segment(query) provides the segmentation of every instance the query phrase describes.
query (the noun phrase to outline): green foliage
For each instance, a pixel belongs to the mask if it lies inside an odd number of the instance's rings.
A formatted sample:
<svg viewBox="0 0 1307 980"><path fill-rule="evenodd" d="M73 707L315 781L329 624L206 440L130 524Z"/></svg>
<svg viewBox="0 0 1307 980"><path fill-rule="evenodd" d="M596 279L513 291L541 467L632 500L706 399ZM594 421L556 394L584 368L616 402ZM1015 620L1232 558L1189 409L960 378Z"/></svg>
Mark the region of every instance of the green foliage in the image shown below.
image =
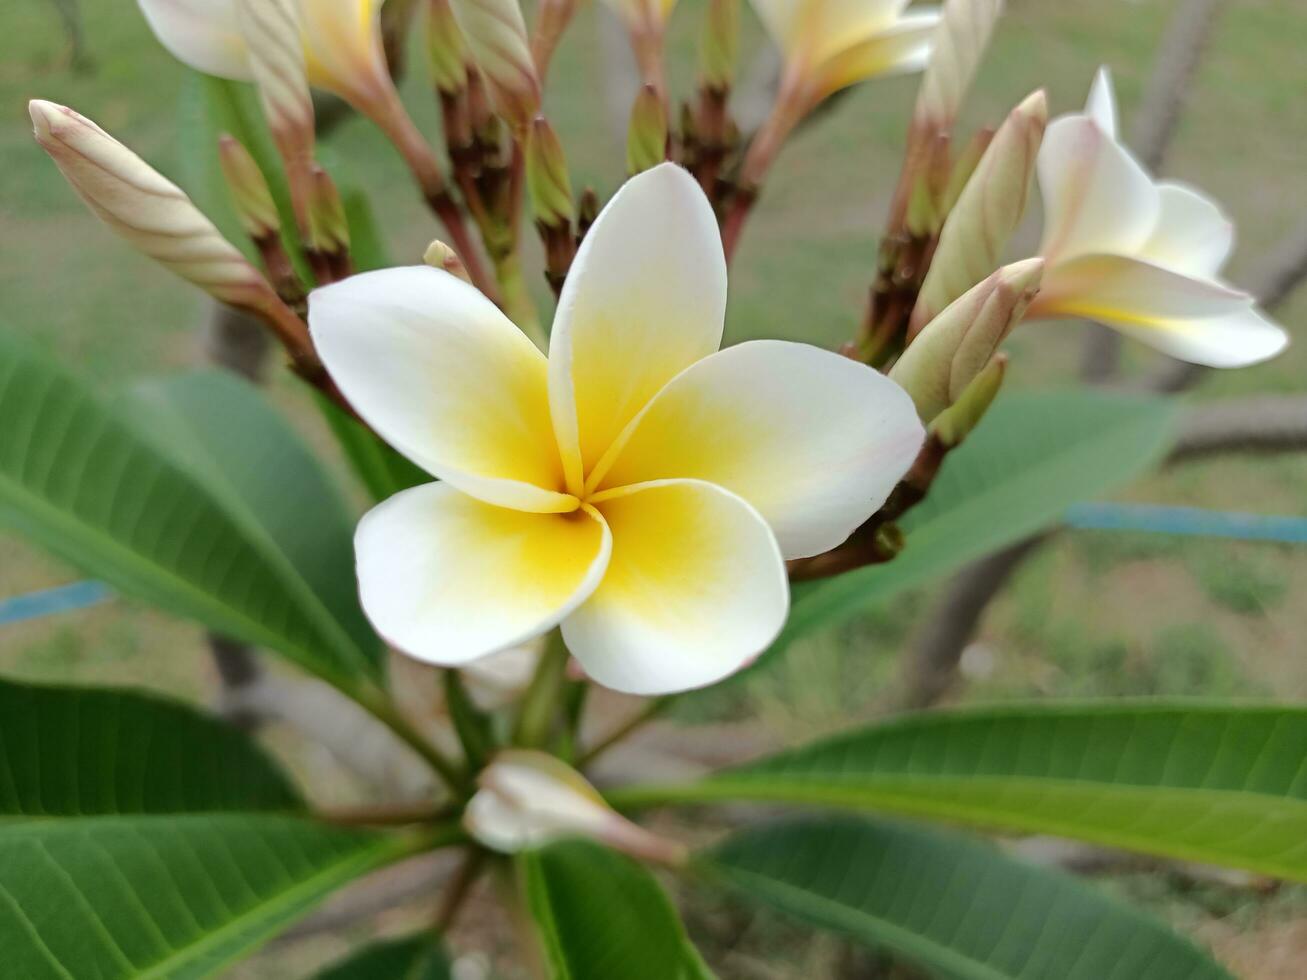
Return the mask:
<svg viewBox="0 0 1307 980"><path fill-rule="evenodd" d="M373 500L380 501L410 487L432 482L433 478L376 436L371 430L320 394L315 393L314 398L352 468Z"/></svg>
<svg viewBox="0 0 1307 980"><path fill-rule="evenodd" d="M1079 391L1048 393L1015 393L1001 398L972 437L948 457L926 500L903 520L908 546L895 560L796 588L790 619L772 651L776 651L813 629L831 626L906 589L926 583L972 560L1054 524L1070 504L1100 495L1128 481L1157 460L1171 440L1176 407L1163 399Z"/></svg>
<svg viewBox="0 0 1307 980"><path fill-rule="evenodd" d="M451 976L449 963L436 935L418 935L410 937L374 943L317 974L317 980L411 980L448 980Z"/></svg>
<svg viewBox="0 0 1307 980"><path fill-rule="evenodd" d="M243 735L182 706L131 692L32 687L5 682L0 687L0 818L0 947L5 953L5 975L32 980L80 978L186 978L207 975L285 926L342 883L411 851L413 840L324 826L288 813L302 805L282 776Z"/></svg>
<svg viewBox="0 0 1307 980"><path fill-rule="evenodd" d="M1302 765L1302 746L1307 743L1307 708L1148 704L1058 705L987 708L913 715L828 739L710 777L702 783L683 787L620 790L609 797L620 806L666 800L749 799L874 810L1020 832L1049 833L1171 857L1246 868L1279 877L1307 881L1307 772Z"/></svg>
<svg viewBox="0 0 1307 980"><path fill-rule="evenodd" d="M239 731L183 705L148 694L108 689L39 686L0 680L0 817L68 817L130 813L150 814L231 811L296 811L303 807L298 794L259 748Z"/></svg>
<svg viewBox="0 0 1307 980"><path fill-rule="evenodd" d="M268 529L285 521L253 510L267 501L257 490L275 480L299 486L316 486L316 476L295 471L310 458L303 452L281 457L291 443L283 424L246 389L234 384L209 383L193 398L177 398L172 422L142 432L130 413L110 408L75 380L13 336L0 332L0 417L7 421L0 443L0 518L43 546L118 589L231 636L281 652L301 666L347 691L381 678L380 643L336 615L349 617L351 606L333 607L341 588L318 595L319 575L347 576L350 568L297 569L297 555L323 554L315 548L348 547L348 530L293 522L274 533ZM201 441L179 459L160 451L168 432L180 432ZM246 428L220 437L218 426L238 414ZM277 464L277 472L260 472L249 463L271 448L262 465ZM321 545L307 535L345 535L336 545ZM327 508L331 495L321 502L303 501L305 508ZM204 424L195 423L196 412L215 412ZM287 541L299 541L303 549L285 551Z"/></svg>
<svg viewBox="0 0 1307 980"><path fill-rule="evenodd" d="M703 869L751 900L766 903L814 924L896 952L938 976L968 980L1214 980L1230 977L1222 968L1159 923L1101 895L1067 875L1029 866L1004 856L992 846L958 836L883 821L829 816L749 829L734 835L700 859Z"/></svg>
<svg viewBox="0 0 1307 980"><path fill-rule="evenodd" d="M672 980L711 980L712 975L690 943L669 900L649 873L630 860L588 841L567 841L521 855L518 861L526 898L554 980Z"/></svg>

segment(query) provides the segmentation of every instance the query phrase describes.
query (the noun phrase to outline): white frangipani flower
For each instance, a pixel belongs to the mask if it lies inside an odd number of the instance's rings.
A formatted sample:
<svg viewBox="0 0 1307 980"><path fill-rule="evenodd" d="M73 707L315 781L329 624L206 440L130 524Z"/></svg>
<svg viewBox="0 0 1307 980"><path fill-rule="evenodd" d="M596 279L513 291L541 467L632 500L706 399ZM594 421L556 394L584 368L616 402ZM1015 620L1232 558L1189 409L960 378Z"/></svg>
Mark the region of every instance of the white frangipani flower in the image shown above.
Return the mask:
<svg viewBox="0 0 1307 980"><path fill-rule="evenodd" d="M904 12L911 0L753 0L754 6L765 27L780 48L788 66L814 80L817 99L863 79L924 69L929 60L941 14L937 7L920 7Z"/></svg>
<svg viewBox="0 0 1307 980"><path fill-rule="evenodd" d="M684 846L657 836L621 816L609 806L586 778L554 756L533 750L511 749L500 752L477 779L479 789L468 803L463 819L465 828L480 844L497 851L510 854L539 847L561 838L582 836L596 839L613 848L647 860L678 864L686 855Z"/></svg>
<svg viewBox="0 0 1307 980"><path fill-rule="evenodd" d="M880 506L915 457L924 435L910 399L897 385L864 364L806 345L764 340L720 350L727 288L723 249L711 206L691 176L674 164L663 164L628 180L590 228L563 287L548 359L484 296L455 276L427 266L362 274L311 294L309 322L321 356L344 395L382 437L442 481L400 493L368 513L355 535L362 603L373 623L396 647L426 662L458 666L561 626L567 646L591 678L614 689L650 695L707 685L739 669L774 639L788 611L785 559L816 555L839 544Z"/></svg>
<svg viewBox="0 0 1307 980"><path fill-rule="evenodd" d="M1061 117L1048 126L1036 169L1044 201L1045 229L1039 253L1046 263L1042 288L1026 317L1075 317L1099 321L1177 358L1214 367L1237 367L1268 359L1287 346L1287 333L1256 309L1253 297L1223 281L1219 274L1234 244L1233 225L1213 201L1184 184L1154 180L1117 139L1117 114L1109 74L1103 68L1094 82L1085 112Z"/></svg>

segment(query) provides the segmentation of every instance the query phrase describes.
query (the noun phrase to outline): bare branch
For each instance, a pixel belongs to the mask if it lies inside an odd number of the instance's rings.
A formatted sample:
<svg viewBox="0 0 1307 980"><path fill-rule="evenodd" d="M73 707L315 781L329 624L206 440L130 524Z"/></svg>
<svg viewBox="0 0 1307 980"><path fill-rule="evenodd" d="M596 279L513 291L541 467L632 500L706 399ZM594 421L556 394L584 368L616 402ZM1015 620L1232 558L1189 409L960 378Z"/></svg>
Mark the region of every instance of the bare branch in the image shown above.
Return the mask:
<svg viewBox="0 0 1307 980"><path fill-rule="evenodd" d="M1176 11L1162 36L1142 103L1135 116L1131 132L1131 146L1148 169L1159 173L1171 143L1195 74L1206 51L1207 44L1225 0L1187 0ZM1090 324L1084 343L1081 366L1081 379L1094 383L1106 383L1119 374L1122 344L1121 334L1100 324Z"/></svg>

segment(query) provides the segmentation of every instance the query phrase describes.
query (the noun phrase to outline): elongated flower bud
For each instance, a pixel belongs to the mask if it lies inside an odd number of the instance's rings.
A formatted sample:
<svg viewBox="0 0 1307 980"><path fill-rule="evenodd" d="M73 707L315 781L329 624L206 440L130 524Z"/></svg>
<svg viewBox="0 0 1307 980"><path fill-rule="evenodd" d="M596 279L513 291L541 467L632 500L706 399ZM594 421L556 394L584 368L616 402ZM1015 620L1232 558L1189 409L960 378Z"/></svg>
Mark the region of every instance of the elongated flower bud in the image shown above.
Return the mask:
<svg viewBox="0 0 1307 980"><path fill-rule="evenodd" d="M526 150L526 178L537 222L549 227L571 224L575 211L565 152L556 133L544 117L538 117L531 122Z"/></svg>
<svg viewBox="0 0 1307 980"><path fill-rule="evenodd" d="M646 84L639 91L633 106L628 131L626 157L628 174L633 176L666 160L668 129L665 104L655 86Z"/></svg>
<svg viewBox="0 0 1307 980"><path fill-rule="evenodd" d="M311 249L329 256L337 257L348 253L350 241L348 222L342 200L334 182L326 171L315 165L312 174L312 190L310 198Z"/></svg>
<svg viewBox="0 0 1307 980"><path fill-rule="evenodd" d="M1003 0L948 0L934 38L935 48L922 80L914 115L914 124L931 131L945 130L952 127L1003 9Z"/></svg>
<svg viewBox="0 0 1307 980"><path fill-rule="evenodd" d="M1038 289L1044 266L1043 259L1023 260L1000 269L969 290L929 322L909 346L889 374L912 398L922 419L929 422L954 403L990 361L999 346L1022 317Z"/></svg>
<svg viewBox="0 0 1307 980"><path fill-rule="evenodd" d="M280 227L280 219L267 181L253 158L242 144L228 133L219 137L219 160L221 169L243 228L253 241L258 242L278 235Z"/></svg>
<svg viewBox="0 0 1307 980"><path fill-rule="evenodd" d="M236 6L240 28L248 46L248 64L257 86L267 121L284 165L293 206L302 232L307 231L311 165L314 152L314 113L306 72L298 0L237 0Z"/></svg>
<svg viewBox="0 0 1307 980"><path fill-rule="evenodd" d="M729 89L734 81L738 60L739 38L739 0L710 0L704 23L700 46L700 73L702 83L709 88L721 91Z"/></svg>
<svg viewBox="0 0 1307 980"><path fill-rule="evenodd" d="M556 839L577 836L591 837L613 848L647 860L677 864L685 859L685 849L675 842L660 838L619 815L581 775L553 756L530 750L503 750L478 778L479 789L467 806L463 824L471 835L484 846L507 854L542 846Z"/></svg>
<svg viewBox="0 0 1307 980"><path fill-rule="evenodd" d="M454 0L454 12L475 62L484 76L497 112L520 134L539 112L541 97L540 86L521 9L517 0Z"/></svg>
<svg viewBox="0 0 1307 980"><path fill-rule="evenodd" d="M1041 89L1017 106L998 130L943 226L939 241L912 316L910 337L947 305L994 270L1023 213L1047 119L1047 101Z"/></svg>
<svg viewBox="0 0 1307 980"><path fill-rule="evenodd" d="M257 313L278 333L303 367L310 367L314 358L305 326L277 297L266 280L194 205L184 192L90 120L68 108L35 99L28 105L37 139L82 199L113 231L137 249L222 302Z"/></svg>
<svg viewBox="0 0 1307 980"><path fill-rule="evenodd" d="M929 437L947 449L952 449L961 444L980 423L1000 391L1005 378L1008 359L1006 354L1000 353L994 356L986 366L963 391L954 403L935 418L929 426Z"/></svg>
<svg viewBox="0 0 1307 980"><path fill-rule="evenodd" d="M429 0L427 27L427 49L434 82L442 93L451 94L461 90L466 86L467 74L466 63L468 55L462 32L459 27L449 0Z"/></svg>

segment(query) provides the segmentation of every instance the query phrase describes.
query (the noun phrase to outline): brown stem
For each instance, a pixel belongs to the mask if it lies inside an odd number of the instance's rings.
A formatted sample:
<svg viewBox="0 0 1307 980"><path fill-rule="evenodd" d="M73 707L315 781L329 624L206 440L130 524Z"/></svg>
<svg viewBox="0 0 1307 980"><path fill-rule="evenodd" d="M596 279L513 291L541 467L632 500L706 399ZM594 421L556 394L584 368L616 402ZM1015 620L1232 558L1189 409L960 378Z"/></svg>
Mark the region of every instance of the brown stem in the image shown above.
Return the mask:
<svg viewBox="0 0 1307 980"><path fill-rule="evenodd" d="M372 805L321 810L315 813L316 818L328 823L343 826L404 826L419 823L428 823L448 819L457 812L452 806L423 802Z"/></svg>
<svg viewBox="0 0 1307 980"><path fill-rule="evenodd" d="M485 850L471 849L465 856L447 885L435 917L434 927L439 934L447 934L454 923L466 900L484 868L487 857Z"/></svg>
<svg viewBox="0 0 1307 980"><path fill-rule="evenodd" d="M530 44L537 74L542 85L546 80L553 54L564 32L570 23L576 9L576 0L540 0Z"/></svg>
<svg viewBox="0 0 1307 980"><path fill-rule="evenodd" d="M719 174L728 149L727 141L729 88L702 85L699 92L699 103L694 122L695 151L694 172L710 202L716 205Z"/></svg>
<svg viewBox="0 0 1307 980"><path fill-rule="evenodd" d="M577 761L576 766L583 767L590 764L639 729L663 713L674 702L674 696L663 696L650 701L640 710L583 753Z"/></svg>

